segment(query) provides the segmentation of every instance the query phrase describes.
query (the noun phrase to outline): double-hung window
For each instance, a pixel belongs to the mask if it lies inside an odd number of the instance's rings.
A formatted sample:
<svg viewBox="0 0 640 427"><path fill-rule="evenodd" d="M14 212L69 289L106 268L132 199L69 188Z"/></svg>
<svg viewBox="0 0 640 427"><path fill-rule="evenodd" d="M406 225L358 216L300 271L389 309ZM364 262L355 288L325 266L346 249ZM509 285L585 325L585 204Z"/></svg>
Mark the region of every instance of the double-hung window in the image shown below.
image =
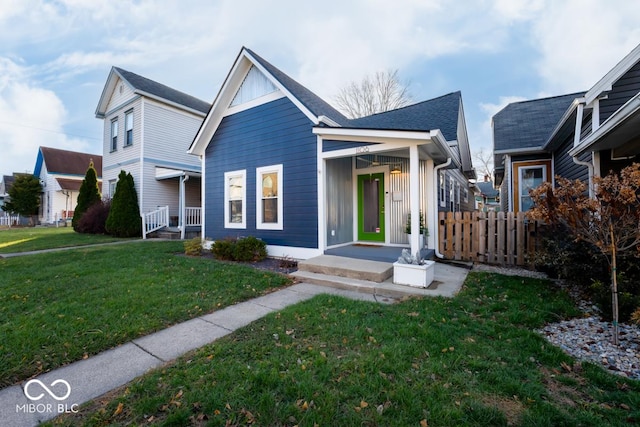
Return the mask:
<svg viewBox="0 0 640 427"><path fill-rule="evenodd" d="M110 140L111 142L110 151L116 151L117 149L118 127L118 122L117 118L111 121L110 134Z"/></svg>
<svg viewBox="0 0 640 427"><path fill-rule="evenodd" d="M226 172L224 175L224 196L225 200L224 215L225 228L246 228L246 170L240 170L238 171Z"/></svg>
<svg viewBox="0 0 640 427"><path fill-rule="evenodd" d="M529 194L529 191L536 188L547 180L546 173L546 165L536 165L534 166L521 167L518 169L519 177L518 193L519 199L519 211L525 212L532 208L533 202Z"/></svg>
<svg viewBox="0 0 640 427"><path fill-rule="evenodd" d="M124 145L127 146L131 146L133 143L133 110L131 110L125 113L125 141Z"/></svg>
<svg viewBox="0 0 640 427"><path fill-rule="evenodd" d="M262 229L283 230L283 169L282 164L270 166L262 167L256 169L256 187L257 191L256 200L256 229Z"/></svg>
<svg viewBox="0 0 640 427"><path fill-rule="evenodd" d="M455 182L453 178L454 177L450 177L449 181L449 196L450 210L451 212L455 212Z"/></svg>

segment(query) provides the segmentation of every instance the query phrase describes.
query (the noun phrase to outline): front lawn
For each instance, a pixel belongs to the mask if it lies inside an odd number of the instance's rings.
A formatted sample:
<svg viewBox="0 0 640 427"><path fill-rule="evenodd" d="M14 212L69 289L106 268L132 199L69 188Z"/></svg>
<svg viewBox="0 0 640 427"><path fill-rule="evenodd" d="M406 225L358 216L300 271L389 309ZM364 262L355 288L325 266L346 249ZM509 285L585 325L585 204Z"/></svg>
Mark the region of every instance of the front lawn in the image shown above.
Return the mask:
<svg viewBox="0 0 640 427"><path fill-rule="evenodd" d="M100 235L76 233L71 227L39 227L15 228L0 230L0 254L5 253L10 253L23 252L64 247L80 246L118 241L125 239L104 235Z"/></svg>
<svg viewBox="0 0 640 427"><path fill-rule="evenodd" d="M223 263L204 258L192 258L175 254L183 252L183 242L159 242L141 241L112 246L94 247L19 257L0 260L0 388L97 353L174 324L257 296L288 283L289 278L238 264Z"/></svg>
<svg viewBox="0 0 640 427"><path fill-rule="evenodd" d="M271 314L116 391L80 408L80 412L54 421L56 425L169 425L344 426L625 426L640 421L640 383L614 376L591 364L578 364L533 331L547 323L578 314L570 300L546 281L471 272L462 292L453 299L414 299L389 306L349 300L333 296L321 296Z"/></svg>

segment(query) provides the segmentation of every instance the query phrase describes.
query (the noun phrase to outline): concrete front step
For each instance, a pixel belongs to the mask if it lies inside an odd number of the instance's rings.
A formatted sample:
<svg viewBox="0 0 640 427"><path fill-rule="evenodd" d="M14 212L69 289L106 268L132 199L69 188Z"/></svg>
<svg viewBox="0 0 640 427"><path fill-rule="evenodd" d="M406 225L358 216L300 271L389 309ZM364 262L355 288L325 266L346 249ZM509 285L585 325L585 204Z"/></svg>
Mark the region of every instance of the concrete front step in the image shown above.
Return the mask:
<svg viewBox="0 0 640 427"><path fill-rule="evenodd" d="M440 292L427 288L426 289L394 284L389 280L382 283L356 279L298 270L298 271L289 275L304 283L309 283L342 290L353 291L365 294L369 294L389 298L396 300L414 296L439 296Z"/></svg>
<svg viewBox="0 0 640 427"><path fill-rule="evenodd" d="M393 274L393 266L391 263L366 260L329 255L322 255L310 259L298 262L298 271L314 273L380 283L390 278Z"/></svg>

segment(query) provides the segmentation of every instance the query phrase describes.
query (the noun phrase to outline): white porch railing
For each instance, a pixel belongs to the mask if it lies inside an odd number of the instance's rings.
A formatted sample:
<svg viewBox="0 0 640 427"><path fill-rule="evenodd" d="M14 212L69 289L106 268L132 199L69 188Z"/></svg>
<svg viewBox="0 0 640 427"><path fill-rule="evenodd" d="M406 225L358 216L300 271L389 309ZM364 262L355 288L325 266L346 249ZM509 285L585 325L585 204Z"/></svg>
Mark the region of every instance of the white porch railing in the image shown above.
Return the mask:
<svg viewBox="0 0 640 427"><path fill-rule="evenodd" d="M164 227L169 227L169 207L165 206L158 209L154 211L148 213L142 214L143 239L146 239L147 234L151 233Z"/></svg>
<svg viewBox="0 0 640 427"><path fill-rule="evenodd" d="M199 207L185 207L184 218L184 226L199 226L202 224L201 219L201 215L202 209Z"/></svg>
<svg viewBox="0 0 640 427"><path fill-rule="evenodd" d="M20 224L20 216L18 215L12 215L6 214L4 215L0 215L0 226L6 226L11 227L11 226L16 224Z"/></svg>

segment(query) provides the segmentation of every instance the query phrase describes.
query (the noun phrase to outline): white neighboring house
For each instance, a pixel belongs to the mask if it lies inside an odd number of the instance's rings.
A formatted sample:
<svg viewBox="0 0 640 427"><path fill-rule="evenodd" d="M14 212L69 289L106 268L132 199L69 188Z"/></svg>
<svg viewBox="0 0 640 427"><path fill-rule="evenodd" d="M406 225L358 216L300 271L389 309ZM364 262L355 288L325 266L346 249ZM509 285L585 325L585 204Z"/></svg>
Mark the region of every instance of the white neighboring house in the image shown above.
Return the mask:
<svg viewBox="0 0 640 427"><path fill-rule="evenodd" d="M133 176L143 221L143 235L164 227L176 227L185 238L185 231L189 226L200 227L201 197L201 162L199 158L186 153L190 144L210 108L210 104L164 85L120 68L112 67L105 85L96 110L96 117L104 121L103 148L103 165L104 195L110 197L114 194L119 173L124 170Z"/></svg>
<svg viewBox="0 0 640 427"><path fill-rule="evenodd" d="M38 153L33 175L39 178L42 186L42 195L39 214L39 222L45 224L52 224L62 220L72 219L74 210L76 206L80 187L90 163L93 162L97 175L99 189L101 185L102 155L83 153L46 147L40 147Z"/></svg>

